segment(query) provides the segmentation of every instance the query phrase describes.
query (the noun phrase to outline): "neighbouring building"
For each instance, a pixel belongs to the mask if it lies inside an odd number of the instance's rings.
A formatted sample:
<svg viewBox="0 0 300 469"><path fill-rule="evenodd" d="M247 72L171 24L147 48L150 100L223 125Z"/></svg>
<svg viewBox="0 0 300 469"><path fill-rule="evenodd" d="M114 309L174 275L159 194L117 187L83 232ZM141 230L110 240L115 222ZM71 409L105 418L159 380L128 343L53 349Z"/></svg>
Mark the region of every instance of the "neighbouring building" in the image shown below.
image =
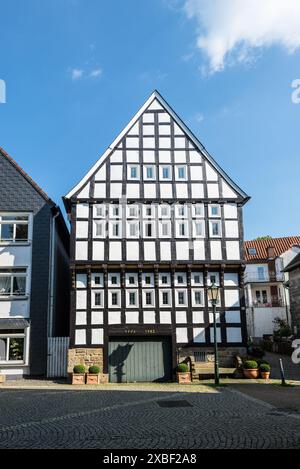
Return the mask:
<svg viewBox="0 0 300 469"><path fill-rule="evenodd" d="M71 221L71 326L69 360L69 372L76 363L99 364L106 380L108 376L110 381L140 381L170 379L178 361L188 356L200 361L211 360L213 348L213 319L206 290L213 281L221 287L217 333L222 364L232 362L232 355L244 349L247 339L243 276L244 267L242 206L249 198L225 173L158 92L154 92L85 176L63 199Z"/></svg>
<svg viewBox="0 0 300 469"><path fill-rule="evenodd" d="M297 337L300 337L300 252L293 259L286 267L284 271L288 276L288 289L290 301L290 307L291 323L292 329L294 333Z"/></svg>
<svg viewBox="0 0 300 469"><path fill-rule="evenodd" d="M277 317L287 320L290 325L291 322L289 310L290 309L288 283L288 274L284 272L285 268L300 251L300 236L288 237L274 238L245 241L245 257L246 261L245 280L248 331L250 336L254 338L259 339L268 334L273 334L274 326L273 320Z"/></svg>
<svg viewBox="0 0 300 469"><path fill-rule="evenodd" d="M0 374L5 374L7 378L14 378L26 375L47 375L47 345L49 338L57 336L69 336L69 233L63 217L59 208L20 167L4 150L0 148Z"/></svg>

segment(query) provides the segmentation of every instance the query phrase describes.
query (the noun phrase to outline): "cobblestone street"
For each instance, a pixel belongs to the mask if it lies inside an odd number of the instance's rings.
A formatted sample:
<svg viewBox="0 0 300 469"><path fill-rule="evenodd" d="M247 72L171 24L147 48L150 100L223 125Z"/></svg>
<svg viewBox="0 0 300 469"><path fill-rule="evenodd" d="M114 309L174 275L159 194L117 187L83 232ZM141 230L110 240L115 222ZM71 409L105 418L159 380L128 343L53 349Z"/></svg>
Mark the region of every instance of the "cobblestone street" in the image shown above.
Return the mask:
<svg viewBox="0 0 300 469"><path fill-rule="evenodd" d="M202 392L146 391L110 390L105 391L99 390L26 390L4 389L0 391L0 448L103 448L107 449L122 448L170 449L225 448L300 448L300 414L289 414L226 387L219 392L209 387L203 387Z"/></svg>

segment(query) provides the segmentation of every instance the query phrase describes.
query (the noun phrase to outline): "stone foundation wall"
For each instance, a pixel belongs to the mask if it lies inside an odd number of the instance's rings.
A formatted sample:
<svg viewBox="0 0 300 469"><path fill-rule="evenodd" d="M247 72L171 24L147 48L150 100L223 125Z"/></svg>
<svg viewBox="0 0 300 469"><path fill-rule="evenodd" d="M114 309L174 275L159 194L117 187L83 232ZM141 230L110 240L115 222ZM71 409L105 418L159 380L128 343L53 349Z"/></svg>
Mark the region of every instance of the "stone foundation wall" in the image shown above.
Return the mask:
<svg viewBox="0 0 300 469"><path fill-rule="evenodd" d="M100 366L100 372L103 373L103 348L71 348L68 352L68 373L73 372L73 366L80 364L85 365L87 371L90 366L95 365Z"/></svg>
<svg viewBox="0 0 300 469"><path fill-rule="evenodd" d="M225 368L234 366L234 357L237 355L245 355L247 351L245 347L218 347L220 366ZM207 363L214 363L214 351L213 347L209 348L185 348L180 350L179 355L179 361L181 361L188 357L194 357L194 351L197 352L201 351L206 352ZM200 361L199 365L203 364Z"/></svg>

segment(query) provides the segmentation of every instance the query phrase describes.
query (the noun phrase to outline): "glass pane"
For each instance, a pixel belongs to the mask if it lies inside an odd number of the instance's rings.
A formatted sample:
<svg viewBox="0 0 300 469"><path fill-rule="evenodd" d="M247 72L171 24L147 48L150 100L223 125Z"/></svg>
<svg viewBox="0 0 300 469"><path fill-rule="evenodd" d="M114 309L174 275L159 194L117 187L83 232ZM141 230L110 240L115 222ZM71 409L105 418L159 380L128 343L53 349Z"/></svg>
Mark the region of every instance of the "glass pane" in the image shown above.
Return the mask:
<svg viewBox="0 0 300 469"><path fill-rule="evenodd" d="M25 295L26 285L26 278L24 277L14 277L13 280L13 294L16 295Z"/></svg>
<svg viewBox="0 0 300 469"><path fill-rule="evenodd" d="M6 361L6 351L7 343L7 339L2 339L1 337L0 342L0 361Z"/></svg>
<svg viewBox="0 0 300 469"><path fill-rule="evenodd" d="M28 221L28 215L4 215L1 217L3 221L12 221L16 220L23 221Z"/></svg>
<svg viewBox="0 0 300 469"><path fill-rule="evenodd" d="M10 338L9 351L9 360L23 360L24 346L24 339L22 338Z"/></svg>
<svg viewBox="0 0 300 469"><path fill-rule="evenodd" d="M21 241L19 240L25 241L23 240L28 240L28 225L24 224L17 224L16 227L16 241Z"/></svg>
<svg viewBox="0 0 300 469"><path fill-rule="evenodd" d="M9 295L11 291L11 277L9 276L0 276L0 295Z"/></svg>
<svg viewBox="0 0 300 469"><path fill-rule="evenodd" d="M1 239L4 240L13 240L13 224L2 224L1 227Z"/></svg>

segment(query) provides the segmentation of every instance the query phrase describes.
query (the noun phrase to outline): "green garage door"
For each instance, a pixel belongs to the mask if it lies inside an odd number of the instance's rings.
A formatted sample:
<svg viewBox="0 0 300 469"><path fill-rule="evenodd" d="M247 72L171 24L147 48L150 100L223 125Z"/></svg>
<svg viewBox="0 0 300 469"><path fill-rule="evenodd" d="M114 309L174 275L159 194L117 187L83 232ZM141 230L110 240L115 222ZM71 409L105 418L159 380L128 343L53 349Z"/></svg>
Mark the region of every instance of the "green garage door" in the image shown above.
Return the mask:
<svg viewBox="0 0 300 469"><path fill-rule="evenodd" d="M109 374L110 382L161 381L167 381L172 379L172 364L171 341L169 337L136 337L131 340L128 338L116 337L109 340Z"/></svg>

